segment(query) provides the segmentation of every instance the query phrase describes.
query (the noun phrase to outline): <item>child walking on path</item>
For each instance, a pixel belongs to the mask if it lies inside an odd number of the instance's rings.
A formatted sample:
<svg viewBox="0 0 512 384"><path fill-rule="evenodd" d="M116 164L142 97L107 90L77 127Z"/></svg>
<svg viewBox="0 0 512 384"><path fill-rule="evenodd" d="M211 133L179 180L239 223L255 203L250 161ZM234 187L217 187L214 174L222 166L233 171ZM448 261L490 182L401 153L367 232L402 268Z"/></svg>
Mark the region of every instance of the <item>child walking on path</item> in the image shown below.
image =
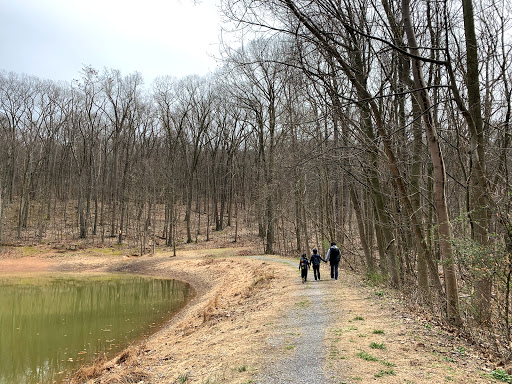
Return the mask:
<svg viewBox="0 0 512 384"><path fill-rule="evenodd" d="M321 261L326 261L317 253L317 249L313 249L313 253L310 258L310 262L313 268L315 280L317 280L317 276L319 281L320 279L320 267Z"/></svg>
<svg viewBox="0 0 512 384"><path fill-rule="evenodd" d="M302 254L299 265L299 269L301 270L302 283L305 283L307 280L308 269L310 265L310 263L305 253L303 254Z"/></svg>

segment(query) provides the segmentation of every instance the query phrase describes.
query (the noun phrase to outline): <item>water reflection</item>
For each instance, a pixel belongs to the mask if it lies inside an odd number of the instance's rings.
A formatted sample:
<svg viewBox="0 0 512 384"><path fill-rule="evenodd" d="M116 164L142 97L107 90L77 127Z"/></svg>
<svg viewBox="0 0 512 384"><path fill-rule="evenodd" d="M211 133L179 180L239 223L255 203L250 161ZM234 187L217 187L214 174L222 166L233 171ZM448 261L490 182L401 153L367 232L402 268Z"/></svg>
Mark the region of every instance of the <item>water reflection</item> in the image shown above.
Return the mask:
<svg viewBox="0 0 512 384"><path fill-rule="evenodd" d="M60 380L74 368L86 362L94 360L97 353L104 351L115 353L121 350L130 342L147 333L167 320L186 303L192 292L187 284L177 281L124 276L81 280L69 278L45 279L35 284L25 284L21 282L0 282L0 383L47 383Z"/></svg>

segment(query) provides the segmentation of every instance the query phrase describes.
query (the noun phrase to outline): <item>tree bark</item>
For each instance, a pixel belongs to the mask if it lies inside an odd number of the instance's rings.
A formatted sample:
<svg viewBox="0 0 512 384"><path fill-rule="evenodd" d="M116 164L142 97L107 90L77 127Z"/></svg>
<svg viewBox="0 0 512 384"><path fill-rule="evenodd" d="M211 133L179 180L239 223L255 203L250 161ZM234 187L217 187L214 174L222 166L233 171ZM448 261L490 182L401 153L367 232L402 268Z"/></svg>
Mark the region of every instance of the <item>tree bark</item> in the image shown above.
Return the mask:
<svg viewBox="0 0 512 384"><path fill-rule="evenodd" d="M463 0L464 27L466 42L467 77L468 103L468 109L472 122L468 124L471 134L471 156L474 173L471 177L471 200L472 204L470 216L473 230L473 238L477 246L487 247L489 243L489 219L488 214L489 200L486 173L484 126L482 118L479 75L478 49L475 31L473 5L472 0ZM492 283L491 278L484 272L476 281L475 286L474 304L477 322L484 323L490 320L490 310ZM478 260L476 265L487 264L486 260Z"/></svg>
<svg viewBox="0 0 512 384"><path fill-rule="evenodd" d="M366 242L367 237L362 216L361 208L359 202L354 186L350 186L350 195L355 212L359 233L359 237L361 242L361 246L363 250L365 258L367 272L373 273L375 269L374 261L372 257L370 251L367 241Z"/></svg>
<svg viewBox="0 0 512 384"><path fill-rule="evenodd" d="M445 192L446 176L443 157L437 135L437 133L433 118L431 114L431 103L426 88L423 76L422 65L420 61L413 57L412 59L413 74L416 87L418 90L417 94L424 121L433 168L434 174L434 198L438 216L440 249L445 277L447 308L447 315L448 321L455 325L461 325L462 322L460 317L459 308L458 289L453 258L453 252L451 244L451 231ZM419 56L418 48L409 9L409 0L402 0L402 7L404 27L407 35L410 50L413 55Z"/></svg>

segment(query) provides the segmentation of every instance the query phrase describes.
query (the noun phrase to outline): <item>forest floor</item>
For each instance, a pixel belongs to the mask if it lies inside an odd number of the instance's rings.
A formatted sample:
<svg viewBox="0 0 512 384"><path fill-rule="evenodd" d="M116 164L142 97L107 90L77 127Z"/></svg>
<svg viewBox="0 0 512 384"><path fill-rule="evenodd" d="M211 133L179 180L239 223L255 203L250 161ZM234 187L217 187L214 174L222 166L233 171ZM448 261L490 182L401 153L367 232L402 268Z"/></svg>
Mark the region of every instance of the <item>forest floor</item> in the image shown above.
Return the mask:
<svg viewBox="0 0 512 384"><path fill-rule="evenodd" d="M490 374L496 366L462 338L426 321L408 310L389 290L364 284L361 277L342 269L339 281L329 279L328 265L321 265L322 281L315 281L310 273L308 283L302 284L296 259L260 256L251 247L201 249L192 244L178 250L176 258L169 253L161 251L152 256L134 257L103 249L81 249L70 251L47 248L4 248L0 254L0 275L68 272L86 274L125 272L180 279L193 285L197 294L184 309L156 333L110 360L103 360L79 370L70 381L93 383L319 383L498 383Z"/></svg>

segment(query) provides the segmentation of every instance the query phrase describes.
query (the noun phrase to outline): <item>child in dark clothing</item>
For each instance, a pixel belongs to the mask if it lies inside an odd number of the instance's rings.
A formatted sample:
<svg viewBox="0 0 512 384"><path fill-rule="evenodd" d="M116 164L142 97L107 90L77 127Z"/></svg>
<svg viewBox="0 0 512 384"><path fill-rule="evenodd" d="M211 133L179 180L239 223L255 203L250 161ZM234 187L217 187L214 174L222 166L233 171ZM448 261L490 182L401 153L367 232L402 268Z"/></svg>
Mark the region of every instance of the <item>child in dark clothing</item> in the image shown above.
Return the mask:
<svg viewBox="0 0 512 384"><path fill-rule="evenodd" d="M326 261L317 253L317 249L313 249L313 253L310 258L310 262L313 268L315 280L317 280L317 276L318 276L318 280L320 280L320 267L321 261Z"/></svg>
<svg viewBox="0 0 512 384"><path fill-rule="evenodd" d="M308 270L310 263L305 253L303 254L302 254L299 265L299 269L301 270L302 283L305 283L307 280L307 276Z"/></svg>

